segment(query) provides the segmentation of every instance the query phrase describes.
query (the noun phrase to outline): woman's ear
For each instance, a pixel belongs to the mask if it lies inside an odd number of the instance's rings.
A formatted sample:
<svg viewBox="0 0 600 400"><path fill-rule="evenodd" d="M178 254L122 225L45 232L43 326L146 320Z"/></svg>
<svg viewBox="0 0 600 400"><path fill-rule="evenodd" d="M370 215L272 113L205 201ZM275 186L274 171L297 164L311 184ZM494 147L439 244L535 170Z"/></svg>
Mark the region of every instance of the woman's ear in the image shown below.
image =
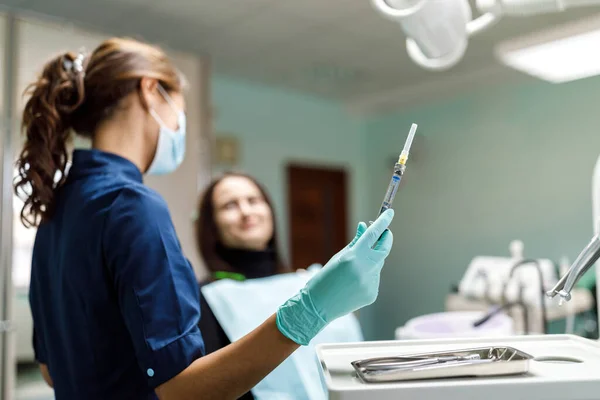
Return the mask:
<svg viewBox="0 0 600 400"><path fill-rule="evenodd" d="M146 110L150 109L155 102L158 94L157 85L158 87L158 81L153 78L145 77L141 79L139 93L140 91L140 100L142 105Z"/></svg>

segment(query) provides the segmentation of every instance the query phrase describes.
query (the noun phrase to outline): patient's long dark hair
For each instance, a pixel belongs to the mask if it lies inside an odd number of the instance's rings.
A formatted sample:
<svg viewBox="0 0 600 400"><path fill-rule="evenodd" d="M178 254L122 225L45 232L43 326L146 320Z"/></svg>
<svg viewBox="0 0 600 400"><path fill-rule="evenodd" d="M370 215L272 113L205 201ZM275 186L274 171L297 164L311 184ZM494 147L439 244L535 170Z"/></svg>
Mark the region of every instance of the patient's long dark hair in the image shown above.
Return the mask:
<svg viewBox="0 0 600 400"><path fill-rule="evenodd" d="M242 177L248 179L256 185L270 208L273 215L273 235L267 246L274 252L276 264L276 274L290 272L289 268L283 261L279 248L277 237L277 229L276 220L271 200L267 193L260 183L254 178L246 174L235 172L228 172L218 178L213 180L208 186L200 198L198 209L198 217L195 224L197 246L206 266L211 273L219 271L236 272L243 272L237 270L226 262L219 254L217 250L220 235L215 220L215 211L213 201L213 196L215 188L221 181L229 177Z"/></svg>

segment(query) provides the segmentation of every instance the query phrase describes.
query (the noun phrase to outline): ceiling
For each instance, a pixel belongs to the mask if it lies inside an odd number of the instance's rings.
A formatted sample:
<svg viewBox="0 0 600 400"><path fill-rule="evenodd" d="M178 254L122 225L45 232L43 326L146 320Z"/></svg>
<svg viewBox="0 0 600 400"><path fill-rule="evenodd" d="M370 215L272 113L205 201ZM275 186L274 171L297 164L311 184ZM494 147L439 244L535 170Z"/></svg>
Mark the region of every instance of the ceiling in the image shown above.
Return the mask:
<svg viewBox="0 0 600 400"><path fill-rule="evenodd" d="M68 0L0 0L1 5L67 19L111 34L132 35L163 44L173 48L211 56L216 73L234 76L342 101L357 111L381 112L451 94L485 84L497 84L524 77L499 65L493 56L493 45L499 41L599 12L600 8L583 8L565 13L525 18L506 18L489 30L473 38L463 61L451 70L443 73L425 71L414 65L406 54L403 35L396 23L383 19L372 7L369 0Z"/></svg>

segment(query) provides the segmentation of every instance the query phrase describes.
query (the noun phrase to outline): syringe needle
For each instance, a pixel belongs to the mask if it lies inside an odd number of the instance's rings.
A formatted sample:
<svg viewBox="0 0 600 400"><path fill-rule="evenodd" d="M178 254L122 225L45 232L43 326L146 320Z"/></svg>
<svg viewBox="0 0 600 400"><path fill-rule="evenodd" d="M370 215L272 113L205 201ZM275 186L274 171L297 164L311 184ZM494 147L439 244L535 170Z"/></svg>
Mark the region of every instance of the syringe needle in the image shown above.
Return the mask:
<svg viewBox="0 0 600 400"><path fill-rule="evenodd" d="M413 123L410 130L404 147L403 152L409 152L415 135L418 127L417 123Z"/></svg>
<svg viewBox="0 0 600 400"><path fill-rule="evenodd" d="M409 134L406 141L403 149L400 155L399 159L399 163L403 165L405 165L409 155L410 149L412 145L413 140L417 130L418 126L417 124L413 123L409 132Z"/></svg>

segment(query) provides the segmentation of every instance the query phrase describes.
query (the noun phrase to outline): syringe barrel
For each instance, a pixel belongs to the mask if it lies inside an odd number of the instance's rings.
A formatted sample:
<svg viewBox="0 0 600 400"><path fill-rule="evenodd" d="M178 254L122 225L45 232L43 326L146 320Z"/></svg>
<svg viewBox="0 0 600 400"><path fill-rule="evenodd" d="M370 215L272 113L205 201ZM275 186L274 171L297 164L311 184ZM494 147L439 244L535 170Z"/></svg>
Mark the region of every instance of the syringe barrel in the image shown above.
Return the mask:
<svg viewBox="0 0 600 400"><path fill-rule="evenodd" d="M383 201L378 215L380 215L388 209L392 208L392 204L399 187L403 175L406 167L406 163L409 153L418 125L413 123L403 149L397 162L394 167L394 171Z"/></svg>
<svg viewBox="0 0 600 400"><path fill-rule="evenodd" d="M392 176L389 184L384 198L378 215L380 215L388 209L392 207L393 202L401 181L403 174L405 170L405 165L400 164L396 163L394 167L394 172Z"/></svg>

